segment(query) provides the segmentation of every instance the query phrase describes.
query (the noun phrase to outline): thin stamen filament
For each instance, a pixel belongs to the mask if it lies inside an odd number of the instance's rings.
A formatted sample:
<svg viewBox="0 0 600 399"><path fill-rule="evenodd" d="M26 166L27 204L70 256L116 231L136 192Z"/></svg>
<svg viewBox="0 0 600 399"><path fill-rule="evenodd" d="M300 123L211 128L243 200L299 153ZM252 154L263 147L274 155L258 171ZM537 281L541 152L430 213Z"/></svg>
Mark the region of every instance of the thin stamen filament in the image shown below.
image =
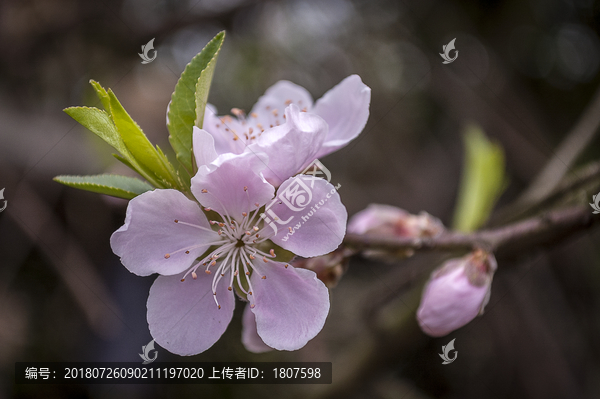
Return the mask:
<svg viewBox="0 0 600 399"><path fill-rule="evenodd" d="M239 248L237 248L232 251L228 253L226 259L221 262L215 273L216 273L215 277L213 278L212 289L213 293L216 293L216 288L224 273L225 272L228 265L227 263L229 260L231 256L232 258L232 262L234 265L236 255L239 250ZM216 300L216 296L215 294L215 298Z"/></svg>
<svg viewBox="0 0 600 399"><path fill-rule="evenodd" d="M223 242L225 240L221 240L219 241L208 243L203 243L189 247L185 247L175 251L171 252L165 255L169 255L169 256L173 255L182 251L188 251L202 246L206 246L209 247L213 245L216 245Z"/></svg>
<svg viewBox="0 0 600 399"><path fill-rule="evenodd" d="M255 241L251 241L255 244L257 244L263 242L275 236L275 233L271 227L267 225L268 226L265 226L261 229L255 234L254 233L255 238L257 234L261 237ZM263 234L265 230L271 231L269 232L271 233L264 236L263 235Z"/></svg>
<svg viewBox="0 0 600 399"><path fill-rule="evenodd" d="M272 255L264 252L256 248L249 248L247 249L252 250L256 251L252 254L254 255L258 254L257 253L263 256L271 258L275 258L275 255Z"/></svg>
<svg viewBox="0 0 600 399"><path fill-rule="evenodd" d="M231 222L232 218L229 215L226 208L220 200L220 199L210 192L208 191L204 192L210 195L219 202L219 203L221 207L225 213L224 216L222 213L218 212L225 220L227 223L231 224Z"/></svg>
<svg viewBox="0 0 600 399"><path fill-rule="evenodd" d="M215 231L211 229L206 227L189 223L176 219L174 221L175 223L188 226L203 230L211 232L213 232Z"/></svg>
<svg viewBox="0 0 600 399"><path fill-rule="evenodd" d="M248 299L252 302L255 302L253 294L254 290L251 283L250 279L250 275L245 273L249 273L248 272L248 269L246 263L243 264L245 275L245 277L249 287L248 295Z"/></svg>

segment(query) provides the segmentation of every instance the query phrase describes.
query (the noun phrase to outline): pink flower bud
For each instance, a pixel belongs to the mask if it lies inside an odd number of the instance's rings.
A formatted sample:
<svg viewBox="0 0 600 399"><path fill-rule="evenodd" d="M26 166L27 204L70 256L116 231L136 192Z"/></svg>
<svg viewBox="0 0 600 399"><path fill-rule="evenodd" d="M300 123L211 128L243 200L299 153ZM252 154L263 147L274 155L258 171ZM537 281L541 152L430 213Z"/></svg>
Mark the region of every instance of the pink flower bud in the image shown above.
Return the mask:
<svg viewBox="0 0 600 399"><path fill-rule="evenodd" d="M367 208L354 215L350 220L347 229L348 233L361 234L392 235L390 236L420 238L437 236L443 232L444 228L443 224L437 219L425 212L415 215L411 214L404 210L393 206L376 204L370 204Z"/></svg>
<svg viewBox="0 0 600 399"><path fill-rule="evenodd" d="M417 318L422 331L431 336L443 336L467 324L477 316L483 314L483 310L489 300L493 275L497 267L496 261L493 255L482 250L478 249L461 258L452 259L447 261L439 268L433 272L424 290L420 306L417 312Z"/></svg>
<svg viewBox="0 0 600 399"><path fill-rule="evenodd" d="M414 215L400 208L388 205L370 204L367 208L354 215L350 220L347 229L347 233L379 236L411 238L417 239L435 237L441 234L445 229L441 221L425 212ZM410 257L414 254L414 250L410 249L402 249L392 253L387 251L375 250L365 250L361 253L364 257L386 262L392 262L400 258Z"/></svg>

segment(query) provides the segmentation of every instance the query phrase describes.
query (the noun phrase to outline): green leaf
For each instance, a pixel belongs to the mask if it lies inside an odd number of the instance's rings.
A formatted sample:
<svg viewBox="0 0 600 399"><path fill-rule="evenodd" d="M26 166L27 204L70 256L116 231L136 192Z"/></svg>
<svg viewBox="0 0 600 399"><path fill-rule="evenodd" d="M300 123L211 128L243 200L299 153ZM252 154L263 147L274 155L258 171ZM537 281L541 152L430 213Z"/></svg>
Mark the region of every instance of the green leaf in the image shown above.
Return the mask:
<svg viewBox="0 0 600 399"><path fill-rule="evenodd" d="M218 54L224 40L226 32L222 31L211 40L198 55L196 55L186 67L179 80L172 95L171 101L168 112L168 128L170 133L169 140L176 154L177 158L187 171L193 174L192 138L193 126L202 127L205 106Z"/></svg>
<svg viewBox="0 0 600 399"><path fill-rule="evenodd" d="M100 174L102 175L82 176L74 176L64 175L55 177L53 180L68 186L84 190L126 199L131 199L145 192L153 190L152 186L145 182L136 178L124 176L108 174Z"/></svg>
<svg viewBox="0 0 600 399"><path fill-rule="evenodd" d="M96 92L104 107L107 112L110 112L110 100L108 94L104 88L97 82L93 80L90 80L90 84L92 85Z"/></svg>
<svg viewBox="0 0 600 399"><path fill-rule="evenodd" d="M117 150L120 154L113 154L116 158L141 175L154 186L160 188L171 187L183 190L190 189L179 178L174 168L162 151L155 149L139 127L126 112L112 91L107 91L99 84L92 80L90 82L107 110L106 112L96 108L82 107L72 107L64 110L67 114L101 138ZM134 148L135 156L132 152L131 148Z"/></svg>
<svg viewBox="0 0 600 399"><path fill-rule="evenodd" d="M133 166L129 161L129 160L118 154L112 154L115 158L130 168L137 171L136 167Z"/></svg>
<svg viewBox="0 0 600 399"><path fill-rule="evenodd" d="M166 158L162 158L158 152L150 142L137 123L128 114L118 100L113 92L109 89L108 93L112 118L124 143L134 160L138 162L164 182L164 186L178 187L178 184L171 171L172 167Z"/></svg>
<svg viewBox="0 0 600 399"><path fill-rule="evenodd" d="M80 107L73 107L63 110L69 115L78 122L101 138L118 151L121 155L116 157L134 170L141 174L146 179L157 187L163 186L158 181L159 179L151 172L138 163L134 158L126 146L117 128L108 113L96 108Z"/></svg>
<svg viewBox="0 0 600 399"><path fill-rule="evenodd" d="M454 217L454 228L464 232L470 232L482 226L487 220L496 202L506 185L504 153L500 145L490 142L480 127L476 125L468 125L464 134L465 154L465 161L456 210Z"/></svg>
<svg viewBox="0 0 600 399"><path fill-rule="evenodd" d="M196 84L195 93L195 103L196 107L195 111L196 117L194 125L202 129L205 110L208 101L208 97L220 48L222 46L219 46L214 55L206 67L201 73Z"/></svg>
<svg viewBox="0 0 600 399"><path fill-rule="evenodd" d="M96 108L82 107L71 107L66 109L63 111L89 130L94 133L118 151L126 157L129 153L115 125L110 117L106 112Z"/></svg>
<svg viewBox="0 0 600 399"><path fill-rule="evenodd" d="M162 150L157 144L156 149L159 156L165 166L168 170L173 180L176 181L179 186L180 191L186 191L181 188L189 189L191 185L188 180L187 185L183 182L175 168L170 162L167 157Z"/></svg>

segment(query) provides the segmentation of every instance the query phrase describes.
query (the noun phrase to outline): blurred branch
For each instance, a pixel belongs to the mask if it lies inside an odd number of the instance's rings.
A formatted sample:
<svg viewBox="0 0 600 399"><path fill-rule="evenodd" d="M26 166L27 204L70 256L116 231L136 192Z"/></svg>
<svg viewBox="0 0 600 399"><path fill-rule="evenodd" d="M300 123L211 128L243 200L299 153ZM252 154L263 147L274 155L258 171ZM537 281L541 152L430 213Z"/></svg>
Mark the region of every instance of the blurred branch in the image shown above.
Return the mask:
<svg viewBox="0 0 600 399"><path fill-rule="evenodd" d="M338 366L333 385L321 387L314 396L320 399L331 399L343 397L351 397L363 388L366 382L381 377L382 370L388 365L398 363L398 359L411 359L431 340L419 330L415 315L421 296L420 288L428 277L429 273L439 262L434 258L418 264L416 268L400 268L385 276L387 290L383 294L380 286L375 287L365 297L370 299L364 305L363 312L369 329L357 337L352 349L336 362ZM492 229L482 230L468 234L450 232L434 238L424 239L411 239L348 234L344 242L346 246L354 250L377 249L395 253L408 250L421 251L442 251L465 250L481 247L493 250L498 258L522 253L536 246L549 244L590 227L599 220L588 206L577 205L553 211L515 223ZM580 176L564 188L580 184L585 180Z"/></svg>
<svg viewBox="0 0 600 399"><path fill-rule="evenodd" d="M82 310L89 324L97 334L103 337L111 337L116 335L124 323L119 309L111 294L91 262L74 237L66 231L49 206L26 182L21 181L11 207L6 210L6 214L13 219L22 230L47 258L67 287Z"/></svg>
<svg viewBox="0 0 600 399"><path fill-rule="evenodd" d="M600 89L596 91L592 101L582 115L579 120L560 145L552 158L519 200L520 203L534 203L545 197L554 190L573 163L590 142L600 126Z"/></svg>
<svg viewBox="0 0 600 399"><path fill-rule="evenodd" d="M493 226L503 224L530 216L552 206L563 205L571 201L575 198L580 198L582 193L588 195L590 191L595 192L600 186L600 162L593 162L579 169L572 175L568 176L550 193L544 198L540 198L536 204L527 204L516 202L501 209L493 215L489 224Z"/></svg>
<svg viewBox="0 0 600 399"><path fill-rule="evenodd" d="M468 234L449 232L433 238L407 238L383 236L348 234L344 241L345 245L356 250L374 249L387 251L394 253L405 250L424 251L468 250L480 247L498 253L513 253L535 246L545 245L576 231L587 229L593 225L599 218L593 217L592 210L586 206L574 206L553 211L515 223L492 229L482 230Z"/></svg>

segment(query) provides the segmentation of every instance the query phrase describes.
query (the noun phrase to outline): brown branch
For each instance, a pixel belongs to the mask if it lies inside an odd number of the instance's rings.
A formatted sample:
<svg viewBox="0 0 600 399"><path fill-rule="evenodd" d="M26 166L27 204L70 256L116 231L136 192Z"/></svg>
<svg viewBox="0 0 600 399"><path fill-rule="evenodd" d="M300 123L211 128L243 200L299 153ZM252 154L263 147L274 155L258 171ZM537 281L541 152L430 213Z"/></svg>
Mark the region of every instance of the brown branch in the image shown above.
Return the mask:
<svg viewBox="0 0 600 399"><path fill-rule="evenodd" d="M587 206L574 206L553 211L515 223L492 229L483 230L467 234L455 232L448 232L433 238L407 238L383 236L348 234L345 238L344 243L347 247L360 251L368 249L384 250L393 253L407 250L420 251L440 251L467 250L477 248L483 248L500 254L521 252L529 248L548 244L564 237L574 232L588 228L598 221L600 217L592 214L592 209Z"/></svg>
<svg viewBox="0 0 600 399"><path fill-rule="evenodd" d="M600 87L594 95L593 98L575 125L555 151L552 158L536 178L518 201L522 203L535 203L551 193L554 188L559 184L562 178L581 153L588 145L600 127Z"/></svg>
<svg viewBox="0 0 600 399"><path fill-rule="evenodd" d="M555 190L535 204L526 204L517 201L502 208L495 212L487 225L491 226L495 226L532 216L544 210L559 206L572 205L574 200L581 202L582 195L586 195L597 192L600 187L600 162L592 162L580 168L573 174L564 178Z"/></svg>
<svg viewBox="0 0 600 399"><path fill-rule="evenodd" d="M411 358L417 351L422 350L429 341L419 328L415 316L421 295L420 288L434 264L427 262L415 264L416 270L424 269L415 282L413 271L398 268L412 284L401 289L399 285L393 287L392 292L380 294L381 287L373 287L372 292L365 296L371 300L365 302L363 312L366 316L366 325L371 328L355 338L356 343L348 353L336 361L336 373L333 384L326 386L318 386L313 397L321 399L331 399L351 396L364 387L364 382L379 378L386 365L397 363L399 358ZM475 247L486 247L493 250L497 256L520 254L536 245L546 245L592 226L600 220L600 215L593 215L591 207L578 205L553 211L515 223L496 228L483 230L468 234L450 232L434 238L418 240L402 238L382 237L348 234L344 242L347 247L356 250L378 249L393 253L409 250L422 251L441 251L468 250ZM392 275L388 274L385 278L389 288ZM382 298L373 303L372 298Z"/></svg>

